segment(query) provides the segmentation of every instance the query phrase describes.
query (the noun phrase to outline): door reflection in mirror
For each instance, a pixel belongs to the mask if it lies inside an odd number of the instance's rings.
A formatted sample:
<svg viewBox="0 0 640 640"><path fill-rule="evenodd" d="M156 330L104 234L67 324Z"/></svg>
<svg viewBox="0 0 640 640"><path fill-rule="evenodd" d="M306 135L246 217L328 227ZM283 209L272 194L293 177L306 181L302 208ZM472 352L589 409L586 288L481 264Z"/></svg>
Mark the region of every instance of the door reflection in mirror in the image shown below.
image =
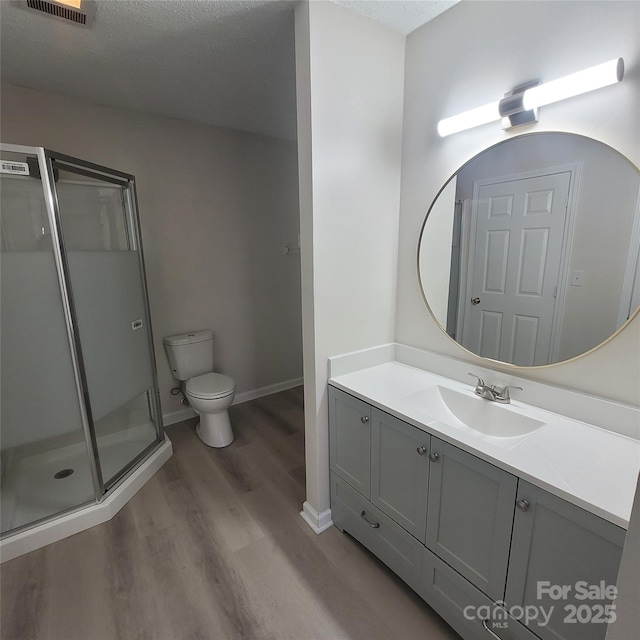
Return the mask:
<svg viewBox="0 0 640 640"><path fill-rule="evenodd" d="M429 210L421 234L418 253L419 278L429 310L448 335L465 348L479 356L522 366L540 366L568 360L587 352L608 339L635 313L639 303L640 199L640 172L624 156L605 144L583 136L556 132L529 134L512 138L489 148L465 164L444 186Z"/></svg>

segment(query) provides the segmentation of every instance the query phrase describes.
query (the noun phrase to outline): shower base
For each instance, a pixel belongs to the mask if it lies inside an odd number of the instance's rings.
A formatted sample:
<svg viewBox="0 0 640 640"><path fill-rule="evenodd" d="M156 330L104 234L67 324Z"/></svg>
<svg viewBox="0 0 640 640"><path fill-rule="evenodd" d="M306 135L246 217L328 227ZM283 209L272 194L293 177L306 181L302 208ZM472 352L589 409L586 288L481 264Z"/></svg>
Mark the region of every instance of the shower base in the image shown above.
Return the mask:
<svg viewBox="0 0 640 640"><path fill-rule="evenodd" d="M3 529L10 530L86 503L86 505L20 532L8 535L0 541L0 562L6 561L106 521L113 517L172 455L172 443L165 437L164 441L142 462L109 491L100 503L93 502L93 495L86 492L92 487L85 444L80 443L10 462L2 484L2 505L1 517ZM108 479L143 450L152 439L155 432L152 424L136 426L134 433L112 434L98 440L104 478Z"/></svg>

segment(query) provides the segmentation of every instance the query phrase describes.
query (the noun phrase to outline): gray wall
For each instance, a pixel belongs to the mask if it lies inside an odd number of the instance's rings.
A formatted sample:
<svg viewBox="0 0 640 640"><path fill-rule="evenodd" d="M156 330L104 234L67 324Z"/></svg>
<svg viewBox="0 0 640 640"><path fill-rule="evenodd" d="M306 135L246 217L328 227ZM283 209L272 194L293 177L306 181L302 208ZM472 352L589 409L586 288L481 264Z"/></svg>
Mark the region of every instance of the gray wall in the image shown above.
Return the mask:
<svg viewBox="0 0 640 640"><path fill-rule="evenodd" d="M136 175L152 317L163 409L167 415L181 408L169 391L173 384L162 343L162 336L196 329L213 328L215 339L215 368L234 377L238 394L300 378L302 372L300 273L299 255L285 255L284 245L297 243L299 229L296 144L291 142L95 105L9 85L2 85L2 142L46 147Z"/></svg>

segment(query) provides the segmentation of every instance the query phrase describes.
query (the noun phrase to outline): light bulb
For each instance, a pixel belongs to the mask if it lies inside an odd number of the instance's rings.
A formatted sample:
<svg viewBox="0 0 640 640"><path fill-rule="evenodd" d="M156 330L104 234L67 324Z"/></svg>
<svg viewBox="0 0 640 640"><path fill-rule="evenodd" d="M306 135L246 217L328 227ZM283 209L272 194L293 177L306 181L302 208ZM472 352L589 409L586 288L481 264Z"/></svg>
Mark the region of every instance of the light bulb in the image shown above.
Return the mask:
<svg viewBox="0 0 640 640"><path fill-rule="evenodd" d="M624 71L623 58L618 58L595 66L534 87L526 90L523 97L523 106L525 110L529 110L556 102L616 83L622 79Z"/></svg>

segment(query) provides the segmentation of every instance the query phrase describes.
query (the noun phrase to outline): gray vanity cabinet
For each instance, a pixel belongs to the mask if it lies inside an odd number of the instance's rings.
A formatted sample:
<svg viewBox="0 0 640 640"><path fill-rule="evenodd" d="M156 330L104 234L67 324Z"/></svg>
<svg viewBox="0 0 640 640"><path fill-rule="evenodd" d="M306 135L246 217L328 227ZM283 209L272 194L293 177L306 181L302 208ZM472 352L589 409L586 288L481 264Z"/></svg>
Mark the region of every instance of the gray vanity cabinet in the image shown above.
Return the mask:
<svg viewBox="0 0 640 640"><path fill-rule="evenodd" d="M626 531L487 462L335 388L329 387L331 506L334 524L361 542L424 598L466 640L603 640L615 610L607 598L579 599L591 589L615 585ZM566 598L554 599L558 589L567 589Z"/></svg>
<svg viewBox="0 0 640 640"><path fill-rule="evenodd" d="M494 600L502 600L504 595L517 487L517 477L432 436L426 539L426 546L433 552Z"/></svg>
<svg viewBox="0 0 640 640"><path fill-rule="evenodd" d="M337 474L365 497L370 498L371 458L371 408L368 404L333 387L329 387L330 463L331 470Z"/></svg>
<svg viewBox="0 0 640 640"><path fill-rule="evenodd" d="M600 598L588 599L582 598L586 586L615 585L626 531L525 481L520 480L519 486L505 601L508 607L519 606L532 606L553 609L549 623L543 627L534 623L529 625L542 640L602 640L606 634L608 616L607 607L612 601ZM552 598L546 588L566 589L566 597ZM545 593L537 593L540 587Z"/></svg>
<svg viewBox="0 0 640 640"><path fill-rule="evenodd" d="M425 432L381 411L373 409L371 430L372 442L371 481L371 501L416 538L424 543L425 535L429 470L430 436Z"/></svg>

